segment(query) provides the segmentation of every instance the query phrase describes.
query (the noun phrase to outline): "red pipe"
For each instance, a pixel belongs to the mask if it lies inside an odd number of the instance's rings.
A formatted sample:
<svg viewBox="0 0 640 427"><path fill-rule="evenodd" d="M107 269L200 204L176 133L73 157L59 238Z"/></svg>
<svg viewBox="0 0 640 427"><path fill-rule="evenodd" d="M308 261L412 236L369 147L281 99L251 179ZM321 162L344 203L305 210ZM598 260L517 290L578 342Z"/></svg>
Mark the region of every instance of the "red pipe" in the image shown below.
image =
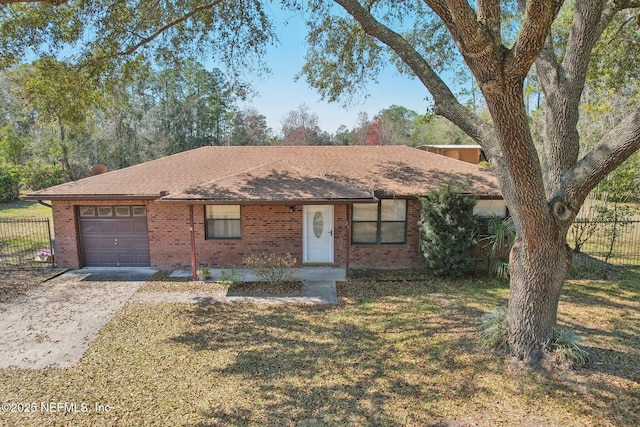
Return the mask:
<svg viewBox="0 0 640 427"><path fill-rule="evenodd" d="M350 259L350 245L351 233L350 228L351 222L351 205L347 204L346 207L347 214L346 225L346 253L345 268L346 272L345 277L347 281L349 281Z"/></svg>
<svg viewBox="0 0 640 427"><path fill-rule="evenodd" d="M189 205L190 226L189 224L191 247L191 260L192 276L192 280L196 280L197 276L197 267L196 258L195 243L195 239L194 220L193 205Z"/></svg>

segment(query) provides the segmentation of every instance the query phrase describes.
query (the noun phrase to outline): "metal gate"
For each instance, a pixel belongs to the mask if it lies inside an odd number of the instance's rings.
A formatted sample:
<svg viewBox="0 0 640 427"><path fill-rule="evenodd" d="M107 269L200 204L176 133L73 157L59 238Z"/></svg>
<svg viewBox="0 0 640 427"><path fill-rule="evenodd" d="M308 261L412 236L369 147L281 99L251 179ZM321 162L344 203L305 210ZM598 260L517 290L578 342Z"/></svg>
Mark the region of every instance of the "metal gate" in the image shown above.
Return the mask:
<svg viewBox="0 0 640 427"><path fill-rule="evenodd" d="M55 265L55 258L53 248L50 219L46 218L38 219L0 219L0 269L28 269L38 267L51 267Z"/></svg>

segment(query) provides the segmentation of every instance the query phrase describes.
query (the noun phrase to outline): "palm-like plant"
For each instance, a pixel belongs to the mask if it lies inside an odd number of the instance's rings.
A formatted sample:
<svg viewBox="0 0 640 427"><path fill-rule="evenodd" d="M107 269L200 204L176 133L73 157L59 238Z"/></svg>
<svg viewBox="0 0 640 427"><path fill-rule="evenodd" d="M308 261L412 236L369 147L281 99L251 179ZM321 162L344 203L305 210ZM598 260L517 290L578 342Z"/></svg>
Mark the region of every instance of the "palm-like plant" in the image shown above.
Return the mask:
<svg viewBox="0 0 640 427"><path fill-rule="evenodd" d="M489 251L488 256L490 269L497 277L505 278L509 278L509 268L508 257L509 251L514 241L515 235L515 227L511 217L502 218L494 215L489 222L488 227L489 235L481 240L488 241Z"/></svg>

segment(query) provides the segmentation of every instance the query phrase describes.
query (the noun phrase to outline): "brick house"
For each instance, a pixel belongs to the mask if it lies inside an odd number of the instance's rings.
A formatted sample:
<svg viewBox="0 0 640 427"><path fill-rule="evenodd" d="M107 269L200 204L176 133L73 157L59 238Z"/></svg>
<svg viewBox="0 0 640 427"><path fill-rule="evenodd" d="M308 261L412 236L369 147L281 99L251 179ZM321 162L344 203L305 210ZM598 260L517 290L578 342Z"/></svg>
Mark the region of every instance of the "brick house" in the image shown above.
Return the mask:
<svg viewBox="0 0 640 427"><path fill-rule="evenodd" d="M53 213L56 259L59 266L74 268L85 266L150 266L161 269L240 266L245 256L261 253L293 254L302 266L328 266L348 268L415 268L421 266L418 230L420 203L417 197L437 188L444 181L454 178L462 182L470 178L469 192L478 196L475 213L482 216L507 213L496 179L490 171L471 164L403 146L368 147L364 146L272 146L218 147L207 146L27 194L24 199L51 201Z"/></svg>

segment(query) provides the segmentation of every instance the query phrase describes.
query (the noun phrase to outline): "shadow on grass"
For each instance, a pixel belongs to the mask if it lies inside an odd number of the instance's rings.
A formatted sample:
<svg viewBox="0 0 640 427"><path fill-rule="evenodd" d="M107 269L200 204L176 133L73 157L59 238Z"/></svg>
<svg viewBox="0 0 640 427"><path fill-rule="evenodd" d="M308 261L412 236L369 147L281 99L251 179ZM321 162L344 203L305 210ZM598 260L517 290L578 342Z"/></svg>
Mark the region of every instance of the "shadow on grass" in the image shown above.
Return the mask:
<svg viewBox="0 0 640 427"><path fill-rule="evenodd" d="M345 296L337 307L253 307L242 311L219 305L197 305L186 313L197 328L174 338L175 342L188 345L198 351L232 353L233 361L215 373L227 377L239 377L238 382L249 385L250 392L255 396L255 407L234 406L212 409L203 415L214 424L241 425L248 423L275 425L290 424L317 425L342 423L360 425L395 425L400 424L435 425L443 421L432 405L433 401L448 402L452 396L461 399L489 391L473 380L490 364L499 363L492 354L478 354L473 326L467 326L468 319L481 317L481 310L452 302L435 301L430 297L433 288L429 285L415 287L394 283L390 285L365 286L341 284L339 293ZM456 371L456 383L440 384L442 374ZM404 406L396 401L407 402Z"/></svg>
<svg viewBox="0 0 640 427"><path fill-rule="evenodd" d="M638 389L617 383L606 375L620 375L614 357L608 357L603 367L596 364L580 371L553 376L533 372L514 374L508 370L509 362L479 348L476 341L476 331L481 315L505 301L507 291L505 283L489 281L446 281L431 280L419 282L338 283L339 305L330 307L274 306L228 306L216 304L185 307L183 314L194 327L171 340L211 355L224 355L226 362L211 370L214 378L233 379L243 398L231 397L200 414L211 424L240 425L252 424L271 425L439 425L483 423L496 399L514 400L513 408L530 407L533 412L551 404L542 416L556 424L556 411L566 411L612 424L635 423L639 418L631 409L638 401ZM530 418L527 410L521 422L545 423L545 418ZM628 362L632 354L616 354ZM632 338L626 335L619 338L628 341ZM620 406L610 404L617 398Z"/></svg>

